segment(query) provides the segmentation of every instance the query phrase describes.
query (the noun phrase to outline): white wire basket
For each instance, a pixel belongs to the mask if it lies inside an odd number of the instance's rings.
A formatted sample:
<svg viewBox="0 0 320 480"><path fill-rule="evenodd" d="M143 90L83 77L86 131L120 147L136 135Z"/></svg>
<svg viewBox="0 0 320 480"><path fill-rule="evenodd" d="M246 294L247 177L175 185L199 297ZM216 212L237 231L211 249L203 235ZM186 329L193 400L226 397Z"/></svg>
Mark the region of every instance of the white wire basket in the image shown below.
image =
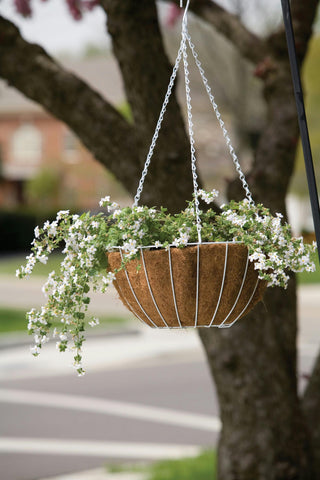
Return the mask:
<svg viewBox="0 0 320 480"><path fill-rule="evenodd" d="M226 328L231 326L251 309L262 297L267 283L259 280L258 275L249 259L247 248L242 244L232 242L220 243L203 243L189 244L182 249L170 246L166 249L140 248L140 259L128 262L125 268L117 273L114 285L125 306L140 320L151 327L159 328L210 327ZM121 248L116 252L108 253L108 260L111 270L118 270L123 260L123 253Z"/></svg>

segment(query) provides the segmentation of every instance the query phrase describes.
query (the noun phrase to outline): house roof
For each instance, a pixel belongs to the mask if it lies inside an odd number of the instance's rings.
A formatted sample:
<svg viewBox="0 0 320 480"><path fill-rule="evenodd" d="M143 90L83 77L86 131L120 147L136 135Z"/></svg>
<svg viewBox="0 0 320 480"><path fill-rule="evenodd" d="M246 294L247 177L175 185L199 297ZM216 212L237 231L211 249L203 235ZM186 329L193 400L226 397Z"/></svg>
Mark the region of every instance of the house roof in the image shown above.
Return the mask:
<svg viewBox="0 0 320 480"><path fill-rule="evenodd" d="M104 57L96 57L85 59L71 59L59 61L65 68L78 76L85 81L105 98L113 104L118 105L124 101L125 97L122 80L116 61L112 55L108 55ZM0 115L9 114L34 113L39 113L43 112L43 108L35 102L29 99L13 87L9 87L3 80L0 80Z"/></svg>

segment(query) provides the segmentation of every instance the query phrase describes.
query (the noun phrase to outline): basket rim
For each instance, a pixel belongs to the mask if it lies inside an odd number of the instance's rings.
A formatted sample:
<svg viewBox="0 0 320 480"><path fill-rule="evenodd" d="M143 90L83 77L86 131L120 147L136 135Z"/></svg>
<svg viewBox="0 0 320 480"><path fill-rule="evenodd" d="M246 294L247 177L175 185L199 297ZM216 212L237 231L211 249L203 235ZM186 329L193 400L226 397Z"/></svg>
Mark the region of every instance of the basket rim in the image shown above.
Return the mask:
<svg viewBox="0 0 320 480"><path fill-rule="evenodd" d="M183 248L190 246L212 245L223 245L228 244L228 245L232 244L239 245L245 245L244 242L238 241L220 241L218 242L189 242L183 245L182 247ZM167 247L153 245L141 246L137 246L136 248L140 250L141 249L149 249L164 250L167 248L181 248L181 247L172 243L165 246ZM126 247L122 246L117 245L117 246L110 247L108 250L110 253L117 250L121 250L126 251Z"/></svg>

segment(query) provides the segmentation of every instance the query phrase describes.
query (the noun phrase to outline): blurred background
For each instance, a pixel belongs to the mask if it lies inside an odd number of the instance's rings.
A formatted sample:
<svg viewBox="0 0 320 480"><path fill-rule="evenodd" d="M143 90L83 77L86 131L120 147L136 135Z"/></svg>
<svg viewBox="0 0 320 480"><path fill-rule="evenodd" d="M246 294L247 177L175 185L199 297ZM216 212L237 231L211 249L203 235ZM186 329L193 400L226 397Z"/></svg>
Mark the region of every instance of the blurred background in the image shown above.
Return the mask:
<svg viewBox="0 0 320 480"><path fill-rule="evenodd" d="M90 154L71 130L39 106L0 80L0 430L0 461L3 480L25 480L50 478L91 479L113 478L196 479L207 478L214 465L216 440L220 429L218 406L199 339L194 332L154 332L140 326L122 306L113 293L94 297L91 310L101 316L101 326L93 331L86 342L87 376L79 380L68 366L72 359L56 353L50 344L37 360L28 352L29 339L25 333L25 310L42 304L41 286L45 276L60 260L59 254L49 264L38 269L34 279L24 282L15 279L15 270L23 262L33 236L34 227L55 216L56 211L62 208L77 212L97 210L100 197L107 195L122 205L130 204L131 199L121 185ZM34 3L32 18L25 19L16 13L17 2L0 0L0 14L17 24L27 40L41 45L63 65L83 79L130 119L130 108L126 102L120 73L105 31L105 15L98 7L86 13L81 21L76 22L69 13L65 2L54 0ZM190 21L190 30L244 170L252 162L252 152L265 121L260 82L253 74L253 67L240 58L233 46L193 16ZM225 143L197 72L190 64L195 131L200 174L207 189L217 188L223 194L225 182L234 177L234 168L226 153ZM302 324L300 336L301 388L315 356L314 332L320 299L316 291L320 277L318 268L314 275L299 275L299 308ZM307 114L317 177L320 173L320 36L316 33L311 42L303 73ZM295 235L304 235L308 242L314 237L302 151L299 146L295 171L287 201L289 218ZM249 28L266 36L281 24L280 2L221 0L221 4L241 17ZM166 47L173 62L178 47L180 23L177 12L169 5L159 2L159 13ZM179 97L183 99L183 84L179 82Z"/></svg>

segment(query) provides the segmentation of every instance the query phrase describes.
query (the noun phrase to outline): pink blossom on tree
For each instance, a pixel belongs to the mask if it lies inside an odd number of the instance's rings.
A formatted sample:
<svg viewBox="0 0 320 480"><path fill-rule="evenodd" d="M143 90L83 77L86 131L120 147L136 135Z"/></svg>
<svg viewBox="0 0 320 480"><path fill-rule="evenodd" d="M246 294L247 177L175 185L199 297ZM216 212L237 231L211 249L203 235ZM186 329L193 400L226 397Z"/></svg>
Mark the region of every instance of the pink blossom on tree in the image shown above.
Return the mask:
<svg viewBox="0 0 320 480"><path fill-rule="evenodd" d="M76 20L81 20L85 11L90 11L96 6L100 4L100 0L66 0L67 5L71 15ZM24 17L32 17L32 11L31 0L14 0L15 7L17 12L21 14ZM41 1L47 1L43 0Z"/></svg>
<svg viewBox="0 0 320 480"><path fill-rule="evenodd" d="M179 6L175 4L170 4L166 20L166 25L169 27L174 27L177 21L181 14L181 8L179 8Z"/></svg>
<svg viewBox="0 0 320 480"><path fill-rule="evenodd" d="M30 17L32 13L31 7L30 2L31 4L31 0L14 0L14 4L17 12L21 14L24 17Z"/></svg>

